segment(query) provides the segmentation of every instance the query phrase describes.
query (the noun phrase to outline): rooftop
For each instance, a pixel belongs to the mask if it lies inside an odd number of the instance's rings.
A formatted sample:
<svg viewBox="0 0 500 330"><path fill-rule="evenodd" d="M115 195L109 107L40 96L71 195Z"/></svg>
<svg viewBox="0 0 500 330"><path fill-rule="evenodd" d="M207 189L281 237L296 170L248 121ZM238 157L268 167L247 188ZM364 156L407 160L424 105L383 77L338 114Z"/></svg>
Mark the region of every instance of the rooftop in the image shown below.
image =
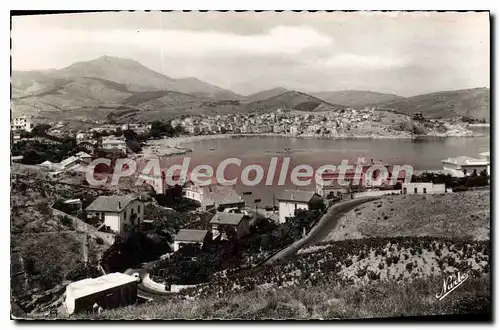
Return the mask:
<svg viewBox="0 0 500 330"><path fill-rule="evenodd" d="M112 273L96 278L88 278L68 284L65 291L70 293L73 298L77 298L86 296L91 295L95 293L104 291L109 289L127 284L136 282L136 278L132 276L122 273Z"/></svg>
<svg viewBox="0 0 500 330"><path fill-rule="evenodd" d="M101 212L120 212L131 202L138 198L131 196L98 196L86 209L86 211Z"/></svg>
<svg viewBox="0 0 500 330"><path fill-rule="evenodd" d="M489 164L489 161L485 159L477 159L472 157L466 156L458 156L460 157L452 158L448 158L444 160L441 161L445 163L450 163L462 166L473 165L485 165Z"/></svg>
<svg viewBox="0 0 500 330"><path fill-rule="evenodd" d="M210 224L232 225L238 225L242 220L245 216L244 214L232 213L221 212L217 212L212 218Z"/></svg>
<svg viewBox="0 0 500 330"><path fill-rule="evenodd" d="M490 151L486 151L488 152L483 152L479 154L480 156L485 157L490 157Z"/></svg>
<svg viewBox="0 0 500 330"><path fill-rule="evenodd" d="M77 153L76 156L78 157L85 158L92 157L91 155L85 152L81 151Z"/></svg>
<svg viewBox="0 0 500 330"><path fill-rule="evenodd" d="M313 191L309 191L289 190L285 190L285 191L278 195L276 199L279 201L288 201L305 202L307 203L311 201L312 198L316 195L318 195Z"/></svg>
<svg viewBox="0 0 500 330"><path fill-rule="evenodd" d="M209 231L205 230L193 229L180 229L178 233L176 235L174 239L174 241L179 241L198 242L203 242Z"/></svg>
<svg viewBox="0 0 500 330"><path fill-rule="evenodd" d="M243 203L244 201L240 195L230 186L225 186L217 184L213 184L205 187L204 188L207 195L211 201L218 205L232 204L239 203Z"/></svg>

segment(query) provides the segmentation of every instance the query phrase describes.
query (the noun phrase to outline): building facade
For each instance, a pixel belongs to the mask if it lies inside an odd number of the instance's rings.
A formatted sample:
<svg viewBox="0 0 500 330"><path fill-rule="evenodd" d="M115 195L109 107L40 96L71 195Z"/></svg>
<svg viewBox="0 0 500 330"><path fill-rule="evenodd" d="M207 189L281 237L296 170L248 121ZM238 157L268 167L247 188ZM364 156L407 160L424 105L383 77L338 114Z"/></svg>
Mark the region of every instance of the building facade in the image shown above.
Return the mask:
<svg viewBox="0 0 500 330"><path fill-rule="evenodd" d="M34 126L32 122L25 116L21 116L14 119L11 123L11 130L14 131L22 131L31 132Z"/></svg>
<svg viewBox="0 0 500 330"><path fill-rule="evenodd" d="M306 210L310 210L314 203L323 203L321 196L316 193L312 191L286 191L281 194L277 199L279 206L279 223L285 223L287 218L295 216L295 212L300 209Z"/></svg>
<svg viewBox="0 0 500 330"><path fill-rule="evenodd" d="M181 246L186 245L198 245L201 249L210 239L210 232L206 230L192 229L181 229L176 235L174 239L173 250L174 252L178 250Z"/></svg>
<svg viewBox="0 0 500 330"><path fill-rule="evenodd" d="M110 229L118 233L122 233L127 230L138 225L144 221L144 203L137 198L126 196L100 196L95 200L86 208L87 216L90 217L96 217L101 221Z"/></svg>
<svg viewBox="0 0 500 330"><path fill-rule="evenodd" d="M135 304L137 299L137 280L135 277L121 273L112 273L96 278L89 278L68 284L66 288L65 299L64 304L68 313L70 314L85 312L92 312L94 306L96 305L104 309L110 309Z"/></svg>
<svg viewBox="0 0 500 330"><path fill-rule="evenodd" d="M183 197L199 202L202 208L206 210L212 209L216 209L219 207L228 208L245 206L245 203L242 197L230 186L224 186L216 183L205 186L201 186L189 181L183 186Z"/></svg>
<svg viewBox="0 0 500 330"><path fill-rule="evenodd" d="M241 238L249 233L249 219L246 215L239 213L234 213L218 212L211 218L210 224L212 227L212 234L215 239L220 235L223 235L222 228L224 227L228 227L232 228L235 232L237 238Z"/></svg>
<svg viewBox="0 0 500 330"><path fill-rule="evenodd" d="M402 183L401 194L429 194L446 193L446 189L445 184L434 184L430 182L412 182L408 183Z"/></svg>
<svg viewBox="0 0 500 330"><path fill-rule="evenodd" d="M109 150L119 150L125 153L126 153L127 149L127 145L125 139L119 139L116 138L112 139L103 139L102 142L102 149Z"/></svg>

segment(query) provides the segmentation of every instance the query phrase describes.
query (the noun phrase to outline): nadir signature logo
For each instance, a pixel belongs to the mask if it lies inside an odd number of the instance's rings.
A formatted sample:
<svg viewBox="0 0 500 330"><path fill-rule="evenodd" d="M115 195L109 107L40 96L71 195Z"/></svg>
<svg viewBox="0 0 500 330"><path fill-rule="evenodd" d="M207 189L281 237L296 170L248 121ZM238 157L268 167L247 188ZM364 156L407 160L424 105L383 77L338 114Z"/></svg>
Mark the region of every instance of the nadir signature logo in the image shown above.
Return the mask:
<svg viewBox="0 0 500 330"><path fill-rule="evenodd" d="M440 301L448 295L457 288L468 279L469 276L468 273L464 273L458 272L458 273L454 275L450 275L444 278L443 283L442 289L440 293L436 294L436 298Z"/></svg>

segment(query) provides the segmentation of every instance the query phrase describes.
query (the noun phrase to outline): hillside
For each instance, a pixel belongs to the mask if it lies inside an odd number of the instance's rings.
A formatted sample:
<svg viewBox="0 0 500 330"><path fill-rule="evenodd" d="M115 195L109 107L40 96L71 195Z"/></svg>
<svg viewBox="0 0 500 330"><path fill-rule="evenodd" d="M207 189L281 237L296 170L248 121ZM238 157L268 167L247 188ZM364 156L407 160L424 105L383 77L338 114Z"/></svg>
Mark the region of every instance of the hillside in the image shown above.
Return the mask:
<svg viewBox="0 0 500 330"><path fill-rule="evenodd" d="M373 104L378 103L394 101L398 100L402 100L405 98L400 96L392 94L380 93L368 91L348 90L343 91L323 92L316 92L310 94L330 103L348 106L355 107Z"/></svg>
<svg viewBox="0 0 500 330"><path fill-rule="evenodd" d="M156 300L143 304L108 310L100 314L90 313L75 315L69 319L116 320L133 320L137 319L152 320L164 319L168 320L177 319L198 320L203 319L222 320L294 320L298 319L305 320L315 319L320 320L360 320L372 318L397 318L415 316L424 316L427 321L432 320L434 315L439 316L450 315L449 320L471 319L471 315L462 316L449 314L475 313L486 319L487 313L491 313L489 306L491 302L491 284L488 275L478 279L469 279L461 285L460 290L455 290L453 299L446 299L439 303L428 297L433 297L442 285L442 280L438 278L416 280L410 283L380 282L360 288L344 287L330 283L316 286L284 288L271 290L267 288L258 288L253 291L228 295L221 298L214 295L210 295L193 301L177 298L169 298L162 300ZM36 318L48 318L41 315L32 315Z"/></svg>
<svg viewBox="0 0 500 330"><path fill-rule="evenodd" d="M417 112L421 112L426 118L445 118L461 116L468 116L480 120L485 119L488 123L490 119L490 88L476 88L474 89L467 89L452 91L446 91L420 95L400 100L381 103L375 105L381 109L389 109L409 114Z"/></svg>
<svg viewBox="0 0 500 330"><path fill-rule="evenodd" d="M245 111L250 112L271 112L281 108L282 109L286 109L310 112L318 112L342 109L343 106L331 104L315 97L307 94L295 91L289 91L267 99L249 103L243 106Z"/></svg>
<svg viewBox="0 0 500 330"><path fill-rule="evenodd" d="M290 91L286 89L281 87L278 87L273 89L257 92L257 93L246 96L245 99L246 100L250 102L254 102L263 100L280 95L287 92Z"/></svg>
<svg viewBox="0 0 500 330"><path fill-rule="evenodd" d="M65 119L74 116L74 110L108 108L118 108L123 107L122 102L133 94L127 90L125 85L101 79L93 78L85 78L61 79L59 78L41 82L37 82L24 91L26 95L11 100L11 108L14 115L22 114L31 115L38 113L41 117ZM89 112L90 118L95 119L100 119L98 110Z"/></svg>
<svg viewBox="0 0 500 330"><path fill-rule="evenodd" d="M103 56L90 61L75 63L63 69L39 72L24 72L14 71L12 74L12 83L15 88L20 89L27 89L34 83L40 81L48 81L59 78L73 78L90 77L103 79L126 85L128 90L135 92L157 90L166 90L179 92L208 97L221 97L235 99L242 97L232 92L204 82L195 78L174 79L152 70L134 60L116 57Z"/></svg>
<svg viewBox="0 0 500 330"><path fill-rule="evenodd" d="M490 191L471 191L462 193L431 195L407 195L385 196L379 200L367 203L347 213L337 224L336 228L326 237L324 241L354 239L367 237L394 236L433 236L467 238L482 240L489 239L490 235Z"/></svg>

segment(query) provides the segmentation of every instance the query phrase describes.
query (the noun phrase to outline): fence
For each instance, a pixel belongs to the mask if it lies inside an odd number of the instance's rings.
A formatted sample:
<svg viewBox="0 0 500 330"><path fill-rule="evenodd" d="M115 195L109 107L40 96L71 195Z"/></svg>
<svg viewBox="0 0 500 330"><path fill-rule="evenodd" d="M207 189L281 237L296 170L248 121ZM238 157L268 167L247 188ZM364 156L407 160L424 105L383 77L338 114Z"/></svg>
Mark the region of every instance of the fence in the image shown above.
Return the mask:
<svg viewBox="0 0 500 330"><path fill-rule="evenodd" d="M80 219L76 217L51 207L54 214L57 215L70 218L73 222L73 225L76 231L83 232L87 233L92 236L101 238L106 244L111 245L114 243L115 238L115 234L109 233L101 232L91 225L86 223Z"/></svg>

